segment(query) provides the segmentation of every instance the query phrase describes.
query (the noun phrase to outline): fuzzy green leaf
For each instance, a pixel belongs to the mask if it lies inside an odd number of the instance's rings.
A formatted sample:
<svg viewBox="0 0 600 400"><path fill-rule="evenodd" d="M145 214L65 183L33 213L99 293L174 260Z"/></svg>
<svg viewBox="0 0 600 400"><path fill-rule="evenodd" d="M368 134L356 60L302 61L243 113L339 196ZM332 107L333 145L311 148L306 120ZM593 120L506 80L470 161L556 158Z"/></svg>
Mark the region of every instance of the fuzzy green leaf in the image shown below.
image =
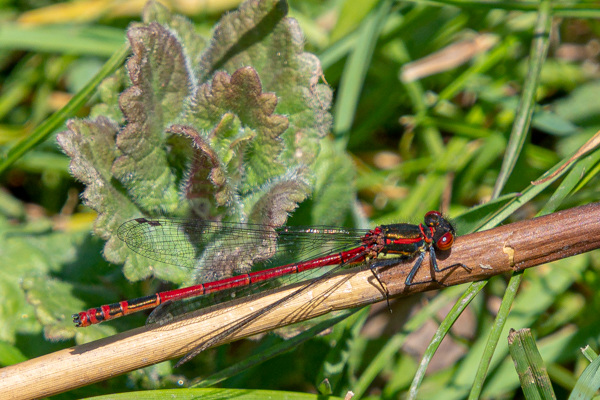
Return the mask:
<svg viewBox="0 0 600 400"><path fill-rule="evenodd" d="M187 70L187 63L181 45L173 34L157 23L151 23L147 26L131 28L127 33L134 55L128 60L127 67L133 85L120 95L120 104L128 123L122 132L117 136L117 146L122 154L113 164L113 173L127 189L129 194L141 210L150 213L167 212L174 213L180 205L178 187L170 168L164 146L166 138L165 127L181 112L184 100L189 94L191 79Z"/></svg>
<svg viewBox="0 0 600 400"><path fill-rule="evenodd" d="M241 193L245 193L279 175L284 171L284 166L278 158L284 148L279 136L288 128L288 120L283 116L273 114L278 98L272 93L263 93L261 83L255 70L249 67L238 70L231 76L223 72L217 72L211 83L200 86L192 100L190 109L186 113L185 123L202 128L205 132L213 128L213 132L207 134L216 150L214 156L219 158L226 164L233 164L225 168L235 175ZM234 113L241 122L234 137L231 129L223 130L222 125L226 125L229 118L229 112ZM250 155L243 164L239 156L246 153ZM224 206L231 205L227 203L219 204Z"/></svg>
<svg viewBox="0 0 600 400"><path fill-rule="evenodd" d="M238 11L225 15L215 30L214 38L204 54L197 74L200 81L204 81L219 69L232 73L242 66L253 66L262 82L263 90L276 93L278 100L276 112L287 116L290 126L282 137L286 144L281 158L297 164L311 163L319 152L319 139L329 132L332 121L331 116L327 111L331 103L332 93L328 86L317 83L322 76L321 63L315 55L303 51L304 38L296 20L285 17L287 10L287 2L279 0L260 1L255 0L244 2Z"/></svg>
<svg viewBox="0 0 600 400"><path fill-rule="evenodd" d="M99 213L94 229L96 234L106 240L104 254L107 260L116 264L125 262L124 272L129 280L142 279L152 274L158 278L180 283L190 280L191 271L148 260L132 251L116 237L115 232L124 221L141 216L165 216L215 218L279 225L284 224L289 214L309 195L313 180L309 167L318 154L319 141L329 130L332 118L327 111L331 101L331 89L317 83L322 74L319 61L314 55L304 52L302 34L296 22L286 16L287 4L280 1L250 1L241 5L239 10L226 15L217 27L211 40L199 37L190 21L172 15L161 5L151 1L144 10L144 24L133 24L127 34L133 53L127 64L130 85L118 97L118 108L114 92L127 82L121 74L109 79L101 87L102 104L94 108L95 119L70 121L67 132L59 134L59 143L72 159L70 172L87 185L84 202Z"/></svg>
<svg viewBox="0 0 600 400"><path fill-rule="evenodd" d="M157 1L149 1L144 8L143 13L143 21L148 24L152 22L156 22L177 33L177 36L185 50L186 54L189 58L191 65L199 65L201 55L206 45L207 40L196 33L196 28L189 20L182 16L178 15L172 15L168 9Z"/></svg>

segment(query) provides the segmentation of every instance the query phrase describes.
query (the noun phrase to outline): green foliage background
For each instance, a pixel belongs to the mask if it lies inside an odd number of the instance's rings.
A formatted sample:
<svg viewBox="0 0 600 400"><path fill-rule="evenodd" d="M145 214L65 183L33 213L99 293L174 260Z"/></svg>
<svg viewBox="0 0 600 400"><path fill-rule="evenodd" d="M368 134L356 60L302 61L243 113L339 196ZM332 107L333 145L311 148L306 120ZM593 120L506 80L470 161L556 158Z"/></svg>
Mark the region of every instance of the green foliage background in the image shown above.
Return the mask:
<svg viewBox="0 0 600 400"><path fill-rule="evenodd" d="M86 308L146 294L193 280L189 271L153 263L128 251L113 233L122 221L142 215L203 216L277 224L321 224L364 227L393 221L419 222L426 211L440 208L456 220L460 233L599 200L597 151L591 151L555 179L538 186L529 184L565 161L600 129L598 42L600 11L594 3L460 2L347 1L299 2L258 2L244 4L238 12L221 15L228 8L188 11L187 20L156 5L131 14L111 6L81 16L63 2L58 10L46 2L5 4L0 40L0 142L3 152L0 201L0 365L7 365L143 325L144 316L133 316L86 329L74 329L69 315ZM383 307L360 311L336 326L331 334L307 341L296 351L265 361L261 367L230 375L218 385L231 388L307 391L327 390L326 377L335 396L351 390L363 397L392 398L408 393L413 378L429 365L429 375L413 383L421 398L520 397L519 381L506 344L508 329L532 328L558 398L565 398L588 363L577 351L587 343L598 349L598 252L593 252L525 272L525 277L496 277L488 282L395 302L391 316ZM208 376L285 342L274 334L258 342L246 340L209 350L178 370L165 363L56 397L71 398L141 389L174 388L195 378ZM457 42L473 45L484 38L490 49L477 51L466 62L412 82L400 78L408 64ZM418 360L434 331L426 326L443 317L459 296L468 297L467 308L430 364ZM123 70L125 36L132 42L132 54ZM505 325L497 324L496 314L508 318ZM98 93L83 107L87 94ZM75 95L65 109L65 97ZM240 393L218 392L232 398ZM79 117L65 125L65 117Z"/></svg>

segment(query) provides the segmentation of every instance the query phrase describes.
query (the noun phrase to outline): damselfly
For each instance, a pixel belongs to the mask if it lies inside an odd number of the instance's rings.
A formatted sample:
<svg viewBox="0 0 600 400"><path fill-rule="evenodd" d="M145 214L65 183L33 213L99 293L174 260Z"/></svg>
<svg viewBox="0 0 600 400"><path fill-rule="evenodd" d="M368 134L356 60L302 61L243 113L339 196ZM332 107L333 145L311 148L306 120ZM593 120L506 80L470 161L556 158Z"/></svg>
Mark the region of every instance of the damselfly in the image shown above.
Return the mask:
<svg viewBox="0 0 600 400"><path fill-rule="evenodd" d="M385 291L385 285L380 281L375 268L396 263L398 259L417 258L405 281L406 286L432 281L413 282L415 275L422 264L426 253L430 253L430 261L435 273L458 266L470 270L465 264L455 264L439 270L434 249L443 251L452 248L455 236L455 228L438 211L430 211L425 215L423 224L415 225L405 223L379 226L371 230L349 229L325 227L274 227L263 225L206 221L202 220L154 219L139 218L125 222L118 230L118 237L125 242L130 249L150 259L187 268L199 268L201 272L197 281L204 282L193 286L158 293L148 296L93 308L73 315L73 322L80 328L180 300L222 292L232 295L240 288L242 295L251 292L244 287L262 287L263 283L294 275L296 282L315 278L315 270L322 267L329 274L332 270L323 267L334 266L335 270L351 266L368 265L377 280ZM306 257L301 261L264 269L269 261L276 260L300 248ZM160 322L160 312L155 312L151 320ZM391 259L380 257L388 254L397 256ZM230 270L232 265L236 266L238 274Z"/></svg>

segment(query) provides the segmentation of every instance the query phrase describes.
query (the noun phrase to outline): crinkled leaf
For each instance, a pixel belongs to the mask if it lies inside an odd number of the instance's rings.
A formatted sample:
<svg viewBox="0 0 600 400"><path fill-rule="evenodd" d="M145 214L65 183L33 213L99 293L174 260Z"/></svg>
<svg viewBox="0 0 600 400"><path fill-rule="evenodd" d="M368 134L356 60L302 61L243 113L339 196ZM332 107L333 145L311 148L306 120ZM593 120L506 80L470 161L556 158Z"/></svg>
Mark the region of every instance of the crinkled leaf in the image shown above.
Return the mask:
<svg viewBox="0 0 600 400"><path fill-rule="evenodd" d="M285 17L287 6L285 2L251 1L223 18L210 41L198 36L192 24L181 17L173 16L161 5L152 2L144 10L144 24L135 24L127 31L133 54L127 63L130 85L119 97L119 108L109 90L116 89L126 81L118 77L103 84L103 104L94 108L94 116L105 109L108 117L71 121L66 132L59 135L59 143L72 159L71 168L72 174L86 184L84 202L99 213L94 229L97 235L107 240L103 255L112 263L125 263L124 272L129 279L140 279L152 274L158 278L180 283L188 280L190 271L151 261L133 252L116 238L116 230L124 221L141 216L182 216L241 220L282 225L291 211L309 195L312 181L308 167L318 154L318 140L330 129L331 117L327 111L331 101L331 91L327 86L318 84L322 71L316 56L303 52L302 33L294 20Z"/></svg>
<svg viewBox="0 0 600 400"><path fill-rule="evenodd" d="M190 202L197 216L209 216L218 214L217 207L233 207L235 194L232 185L228 184L226 167L220 163L222 159L218 156L208 140L191 127L183 125L174 125L169 129L172 133L177 134L190 141L194 154L183 189L186 197ZM223 134L223 131L231 132L232 128L239 127L239 121L228 114L223 118L223 123L219 125L218 132ZM207 200L214 197L215 208L212 207L213 203Z"/></svg>
<svg viewBox="0 0 600 400"><path fill-rule="evenodd" d="M99 117L93 120L70 120L67 125L68 130L59 134L57 139L64 152L71 157L70 172L87 186L82 196L86 204L99 212L96 222L95 233L105 239L110 238L111 233L120 223L119 217L135 211L129 200L113 185L111 168L114 161L120 153L115 145L115 138L119 128L113 121L104 117Z"/></svg>
<svg viewBox="0 0 600 400"><path fill-rule="evenodd" d="M284 147L279 137L288 128L288 120L284 116L273 114L277 101L275 94L262 92L261 83L254 68L246 67L238 70L231 76L223 72L217 72L211 82L200 86L191 101L190 107L186 114L185 124L202 128L207 134L206 142L210 141L215 152L225 164L229 160L234 162L229 171L235 172L239 182L232 182L238 189L243 194L267 182L284 171L283 165L278 158ZM222 129L222 119L229 118L228 112L235 114L242 124L236 135L232 137L231 129ZM242 165L239 158L233 157L233 150L237 154L249 154Z"/></svg>
<svg viewBox="0 0 600 400"><path fill-rule="evenodd" d="M307 181L303 180L303 171L294 170L279 178L268 183L266 193L256 198L256 202L252 206L252 213L249 219L252 223L256 223L273 226L280 226L284 225L288 215L296 208L298 203L302 202L308 195L310 187ZM251 198L251 201L255 199Z"/></svg>
<svg viewBox="0 0 600 400"><path fill-rule="evenodd" d="M157 23L152 22L147 26L129 28L128 37L132 47L133 55L128 61L127 66L132 83L131 87L121 94L120 104L128 124L118 136L116 142L121 154L115 161L112 171L115 177L121 182L140 209L149 213L167 212L172 214L180 207L178 187L170 168L165 149L166 134L165 127L182 111L183 101L189 94L191 80L187 68L187 62L181 45L173 34Z"/></svg>
<svg viewBox="0 0 600 400"><path fill-rule="evenodd" d="M204 53L197 75L200 82L206 81L216 70L224 70L232 73L242 66L251 66L258 72L264 91L276 93L279 100L276 112L288 117L289 127L283 136L286 144L282 159L295 164L310 164L319 152L318 140L328 133L332 122L331 116L327 111L331 103L332 93L328 86L317 83L322 75L321 63L315 55L303 51L304 39L302 32L296 20L285 17L287 10L287 2L279 0L260 1L255 0L244 2L237 11L225 15L215 29L214 38Z"/></svg>
<svg viewBox="0 0 600 400"><path fill-rule="evenodd" d="M260 61L263 65L267 56L275 56L276 52L265 52L265 43L272 41L272 36L277 32L277 26L283 22L288 11L288 6L286 2L281 0L268 0L264 1L250 0L241 4L238 10L224 15L215 29L213 39L203 55L201 61L196 70L196 75L201 82L207 81L217 70L224 70L231 72L241 66L253 66L258 67ZM275 57L271 61L276 62ZM285 49L274 50L280 51Z"/></svg>
<svg viewBox="0 0 600 400"><path fill-rule="evenodd" d="M104 253L107 260L114 263L120 263L124 261L128 251L125 245L112 234L124 220L131 218L138 212L135 206L119 188L114 185L114 180L111 169L115 160L120 153L115 144L115 139L119 128L115 123L103 116L93 120L70 120L66 126L70 129L58 135L57 140L67 155L71 157L70 172L87 186L83 194L84 203L99 212L94 228L95 234L104 239L108 239ZM128 258L127 271L139 271L139 274L131 273L131 279L140 279L148 274L147 260L140 256L133 256Z"/></svg>
<svg viewBox="0 0 600 400"><path fill-rule="evenodd" d="M147 23L156 22L168 28L177 34L177 36L185 50L186 54L189 58L191 65L197 65L200 61L201 54L206 45L207 40L196 33L196 29L192 23L184 17L179 15L172 15L168 9L157 1L149 1L144 8L143 13L143 20Z"/></svg>

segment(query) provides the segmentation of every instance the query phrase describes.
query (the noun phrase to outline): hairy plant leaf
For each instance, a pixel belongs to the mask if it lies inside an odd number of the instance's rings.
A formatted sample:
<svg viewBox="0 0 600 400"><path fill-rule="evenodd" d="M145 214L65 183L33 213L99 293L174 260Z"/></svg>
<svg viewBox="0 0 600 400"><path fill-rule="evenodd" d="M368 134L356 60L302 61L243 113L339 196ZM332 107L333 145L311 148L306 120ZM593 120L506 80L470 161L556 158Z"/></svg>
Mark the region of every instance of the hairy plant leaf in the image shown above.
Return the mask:
<svg viewBox="0 0 600 400"><path fill-rule="evenodd" d="M59 144L72 159L70 172L87 186L83 196L85 204L99 212L93 231L106 241L104 256L110 263L123 264L126 278L136 280L151 276L178 283L189 282L196 272L149 260L132 251L116 237L116 229L127 220L142 216L165 216L235 220L278 225L284 224L288 216L309 194L315 180L310 168L319 153L319 141L329 130L332 118L327 111L331 102L331 89L318 82L322 74L319 59L303 50L303 36L295 20L286 17L287 5L284 1L253 1L243 3L239 10L225 15L210 39L199 36L190 21L172 14L158 3L150 2L144 10L144 23L131 25L127 35L133 54L126 66L127 80L121 72L105 81L101 88L101 98L104 103L93 108L93 119L69 121L67 132L59 134ZM123 87L121 95L114 94Z"/></svg>
<svg viewBox="0 0 600 400"><path fill-rule="evenodd" d="M235 174L240 192L246 193L284 172L284 165L278 158L284 147L279 137L288 127L287 117L272 114L278 101L274 93L263 93L260 81L254 68L246 67L238 70L231 76L223 72L217 72L211 83L200 86L191 101L192 105L186 114L185 123L207 129L213 127L217 128L207 135L220 159L234 163L229 170ZM230 112L236 115L241 124L236 135L232 137L230 129L222 130L221 118L229 119ZM249 154L244 162L233 154ZM230 205L224 202L223 206Z"/></svg>
<svg viewBox="0 0 600 400"><path fill-rule="evenodd" d="M195 26L189 20L182 16L178 15L172 15L168 9L158 2L154 1L149 1L144 8L143 13L143 21L148 24L156 22L176 33L178 39L183 47L191 65L199 65L202 53L206 45L207 39L197 34Z"/></svg>
<svg viewBox="0 0 600 400"><path fill-rule="evenodd" d="M286 143L282 158L298 164L312 162L318 153L318 142L329 130L332 122L331 116L327 111L331 103L332 93L328 86L317 83L322 76L321 63L315 55L303 51L304 38L296 20L285 17L287 10L287 2L279 0L259 1L246 1L240 7L238 11L225 15L215 30L214 37L210 45L205 51L197 73L200 80L204 80L218 70L223 70L232 73L242 66L253 66L261 80L264 91L273 92L279 97L276 112L287 116L290 125L282 137Z"/></svg>
<svg viewBox="0 0 600 400"><path fill-rule="evenodd" d="M117 137L116 144L122 154L114 161L113 174L126 187L129 194L140 210L152 214L161 212L174 213L180 205L178 187L170 168L165 149L166 133L164 128L179 115L183 106L183 100L188 96L191 83L182 47L174 35L161 25L153 22L146 26L131 28L127 33L134 55L128 60L127 67L133 85L120 95L120 104L128 124Z"/></svg>

